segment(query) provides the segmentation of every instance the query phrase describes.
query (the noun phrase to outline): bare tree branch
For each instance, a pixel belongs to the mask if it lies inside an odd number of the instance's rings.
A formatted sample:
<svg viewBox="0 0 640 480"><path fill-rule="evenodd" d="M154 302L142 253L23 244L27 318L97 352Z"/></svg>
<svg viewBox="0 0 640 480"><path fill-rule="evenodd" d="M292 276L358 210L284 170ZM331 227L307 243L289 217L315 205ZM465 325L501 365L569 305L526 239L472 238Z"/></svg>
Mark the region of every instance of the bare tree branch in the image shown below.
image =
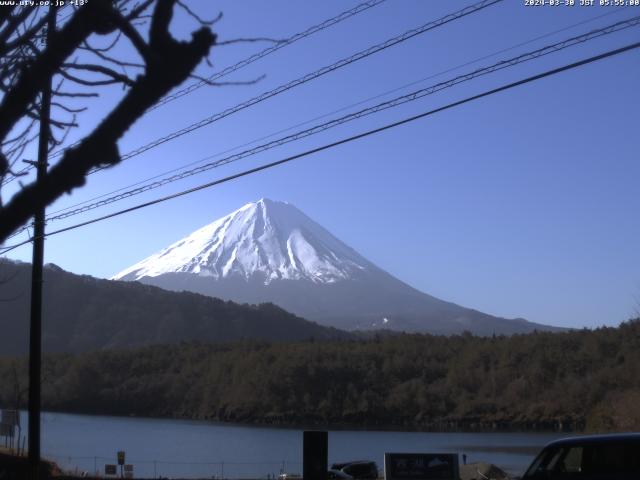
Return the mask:
<svg viewBox="0 0 640 480"><path fill-rule="evenodd" d="M48 78L56 72L67 57L93 32L102 20L100 18L106 8L110 8L108 0L95 0L82 7L60 31L53 34L53 38L51 43L42 54L37 57L31 65L23 69L21 74L14 87L4 96L0 105L0 139L4 139L13 126L23 114L28 105L32 104L38 92L42 90Z"/></svg>
<svg viewBox="0 0 640 480"><path fill-rule="evenodd" d="M147 10L153 3L156 0L145 0L145 1L132 10L126 17L127 20L132 20L135 18L140 18L143 12Z"/></svg>
<svg viewBox="0 0 640 480"><path fill-rule="evenodd" d="M7 205L0 209L0 242L22 225L27 222L35 208L45 207L60 196L84 184L89 171L96 167L116 165L120 160L117 142L125 133L148 109L173 88L183 82L208 54L210 49L215 43L216 37L207 27L203 27L193 33L190 42L177 41L170 35L169 28L176 0L157 0L150 27L149 40L142 49L146 66L144 73L138 76L122 100L93 131L74 147L65 150L60 161L50 169L42 181L31 183L13 196ZM78 48L86 38L90 29L80 29L76 20L83 11L83 6L64 28L72 30L74 36L67 32L68 41ZM63 66L64 60L73 50L67 47L63 58L62 54L53 55L49 46L41 56L49 55L49 61L59 68ZM127 22L123 23L119 19L125 18L114 9L102 13L108 16L118 28L126 27ZM22 114L35 97L27 98L32 92L23 92L21 98ZM39 70L51 73L55 70L49 64L47 69L42 65ZM0 106L0 115L5 108L5 98ZM5 126L0 118L0 134ZM91 14L85 14L86 20L91 21ZM97 5L100 0L95 0L90 5ZM35 63L42 62L40 57Z"/></svg>
<svg viewBox="0 0 640 480"><path fill-rule="evenodd" d="M51 103L52 107L56 107L61 109L69 113L79 113L83 112L87 110L87 107L76 108L72 108L55 101Z"/></svg>
<svg viewBox="0 0 640 480"><path fill-rule="evenodd" d="M152 59L149 58L150 54L150 50L149 47L138 31L131 25L130 20L124 17L119 12L116 11L112 12L114 21L122 33L129 39L140 55L147 63Z"/></svg>
<svg viewBox="0 0 640 480"><path fill-rule="evenodd" d="M0 32L0 52L5 50L4 46L8 40L14 33L20 24L25 20L26 20L31 13L28 9L24 8L18 15L8 17L7 25Z"/></svg>
<svg viewBox="0 0 640 480"><path fill-rule="evenodd" d="M98 93L94 92L65 92L57 90L52 93L56 96L63 97L74 97L81 98L98 97L99 95Z"/></svg>
<svg viewBox="0 0 640 480"><path fill-rule="evenodd" d="M104 53L100 50L93 50L91 46L83 47L99 58L103 60L114 64L122 67L145 68L144 64L129 62L114 58Z"/></svg>
<svg viewBox="0 0 640 480"><path fill-rule="evenodd" d="M95 47L89 44L89 42L87 39L82 45L86 45L89 50L93 52L104 52L111 51L118 43L122 37L122 31L118 30L111 43L104 47Z"/></svg>
<svg viewBox="0 0 640 480"><path fill-rule="evenodd" d="M62 70L61 74L70 80L89 86L104 85L114 83L122 83L131 87L134 83L134 80L107 67L101 65L73 63L66 63L61 66L67 69L71 69L94 72L102 74L106 76L111 77L111 81L93 81L85 80L68 73L68 71Z"/></svg>
<svg viewBox="0 0 640 480"><path fill-rule="evenodd" d="M0 26L11 17L12 14L15 7L15 5L6 5L8 6L4 6L4 8L0 9Z"/></svg>
<svg viewBox="0 0 640 480"><path fill-rule="evenodd" d="M23 33L16 38L13 42L6 43L0 51L0 55L5 51L11 50L19 47L27 42L32 40L35 36L45 25L47 21L47 16L42 16L38 23L32 26L28 31Z"/></svg>
<svg viewBox="0 0 640 480"><path fill-rule="evenodd" d="M180 0L177 0L177 4L189 15L197 21L200 25L207 26L211 27L223 18L223 13L221 12L214 18L211 20L206 20L201 17L197 14L186 4Z"/></svg>

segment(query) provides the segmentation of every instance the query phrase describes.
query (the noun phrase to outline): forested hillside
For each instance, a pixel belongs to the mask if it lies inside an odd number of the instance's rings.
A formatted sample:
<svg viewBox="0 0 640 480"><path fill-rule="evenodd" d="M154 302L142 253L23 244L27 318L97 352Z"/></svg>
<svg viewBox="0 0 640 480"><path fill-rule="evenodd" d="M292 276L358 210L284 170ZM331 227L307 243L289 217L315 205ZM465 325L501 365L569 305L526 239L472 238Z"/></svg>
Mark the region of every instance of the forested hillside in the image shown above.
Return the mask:
<svg viewBox="0 0 640 480"><path fill-rule="evenodd" d="M43 350L50 352L78 352L101 349L130 347L191 341L224 342L252 339L268 341L292 341L309 339L346 339L350 334L302 319L272 304L244 305L187 292L172 292L134 282L116 282L67 272L54 265L47 265L44 270L43 301ZM27 264L0 259L0 354L26 354L28 346L29 310L31 267Z"/></svg>
<svg viewBox="0 0 640 480"><path fill-rule="evenodd" d="M429 429L552 429L625 430L640 429L640 321L636 320L617 327L557 333L537 333L507 337L484 338L467 335L449 337L404 335L358 341L281 343L198 344L194 343L72 355L60 354L46 356L44 372L44 406L51 410L105 414L183 417L242 422L284 424L339 424L357 426ZM14 385L20 390L26 383L26 361L7 358L0 360L0 400L5 407L15 403Z"/></svg>

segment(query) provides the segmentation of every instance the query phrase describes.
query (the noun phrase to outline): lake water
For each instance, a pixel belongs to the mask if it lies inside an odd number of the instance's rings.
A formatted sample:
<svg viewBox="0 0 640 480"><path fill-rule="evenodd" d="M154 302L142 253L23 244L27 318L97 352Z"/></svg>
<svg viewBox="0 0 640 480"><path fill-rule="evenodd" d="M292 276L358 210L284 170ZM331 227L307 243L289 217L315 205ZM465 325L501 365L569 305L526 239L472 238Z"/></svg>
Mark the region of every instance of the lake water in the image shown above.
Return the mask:
<svg viewBox="0 0 640 480"><path fill-rule="evenodd" d="M115 464L117 450L126 450L126 463L134 465L135 475L148 477L221 478L266 478L284 472L302 473L302 430L231 425L199 421L96 416L53 413L44 413L42 420L42 455L56 461L62 468L104 472L104 464ZM329 462L356 460L374 460L382 470L384 452L446 452L466 454L468 462L483 461L494 463L513 474L521 474L540 447L563 434L507 433L434 433L342 430L329 432ZM22 430L27 431L27 415L22 413Z"/></svg>

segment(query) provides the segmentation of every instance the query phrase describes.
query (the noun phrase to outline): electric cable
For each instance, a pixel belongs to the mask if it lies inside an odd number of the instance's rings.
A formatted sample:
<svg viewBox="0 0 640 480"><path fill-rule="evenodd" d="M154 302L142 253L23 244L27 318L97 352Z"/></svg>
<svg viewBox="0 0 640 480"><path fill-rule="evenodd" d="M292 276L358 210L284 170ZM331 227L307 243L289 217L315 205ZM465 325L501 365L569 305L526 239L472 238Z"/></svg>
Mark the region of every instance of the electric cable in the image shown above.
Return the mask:
<svg viewBox="0 0 640 480"><path fill-rule="evenodd" d="M196 90L229 74L241 69L250 64L264 57L313 34L321 31L384 2L386 0L371 0L360 4L355 7L325 21L293 35L285 40L277 43L230 66L208 77L206 81L201 80L185 87L171 94L164 97L157 103L148 110L151 111L165 104L189 94Z"/></svg>
<svg viewBox="0 0 640 480"><path fill-rule="evenodd" d="M619 12L630 7L623 7L614 11L607 12L547 33L498 51L455 66L412 82L340 108L330 112L296 124L250 141L224 150L195 161L190 162L186 164L160 173L136 182L71 205L49 213L52 215L73 209L80 206L151 181L219 156L232 152L294 129L352 108L369 102L431 79L481 61L534 42L571 29L593 21Z"/></svg>
<svg viewBox="0 0 640 480"><path fill-rule="evenodd" d="M319 133L351 121L413 101L485 75L554 53L567 48L640 24L640 15L590 32L561 41L479 69L375 105L314 126L227 157L164 178L93 203L55 214L50 214L47 218L48 222L68 218L160 187L210 170L294 141Z"/></svg>
<svg viewBox="0 0 640 480"><path fill-rule="evenodd" d="M43 237L52 236L69 231L167 201L268 169L323 151L373 135L459 106L504 91L592 63L639 48L640 42L631 44L590 57L500 86L446 105L373 129L281 159L213 181L121 210L47 233ZM33 237L23 242L4 248L0 254L4 254L18 247L31 242Z"/></svg>
<svg viewBox="0 0 640 480"><path fill-rule="evenodd" d="M324 21L295 34L282 41L277 43L230 66L210 76L206 81L200 80L163 98L147 111L151 111L163 105L188 94L198 89L209 82L215 81L227 75L239 70L264 57L296 42L328 28L382 3L387 0L369 0ZM13 176L3 182L2 186L10 182L14 179L27 173L34 167L28 166L18 172ZM63 153L66 148L70 148L79 143L77 142L72 145L51 153L49 158L54 158ZM72 12L61 19L62 21L72 16L75 12Z"/></svg>
<svg viewBox="0 0 640 480"><path fill-rule="evenodd" d="M385 41L358 52L350 56L291 81L227 109L205 118L188 126L159 138L137 148L121 156L121 162L141 154L151 149L185 135L280 94L316 79L329 73L391 47L446 24L482 10L505 0L481 0L481 1L433 21L424 24ZM109 167L96 167L89 172L90 175Z"/></svg>

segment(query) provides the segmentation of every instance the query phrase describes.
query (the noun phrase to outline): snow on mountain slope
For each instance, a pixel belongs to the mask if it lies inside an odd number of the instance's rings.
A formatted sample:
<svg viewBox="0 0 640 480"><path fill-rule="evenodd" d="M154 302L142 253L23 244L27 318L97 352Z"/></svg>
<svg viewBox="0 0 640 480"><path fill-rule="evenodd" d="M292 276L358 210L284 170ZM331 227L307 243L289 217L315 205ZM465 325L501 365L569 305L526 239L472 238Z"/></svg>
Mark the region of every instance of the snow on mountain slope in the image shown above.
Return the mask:
<svg viewBox="0 0 640 480"><path fill-rule="evenodd" d="M112 277L116 280L137 281L175 291L189 291L241 303L257 304L271 302L294 314L321 324L349 330L379 328L403 331L443 334L460 333L467 330L483 335L498 333L510 334L551 328L522 320L510 320L496 317L448 302L419 291L377 267L290 204L264 199L248 204Z"/></svg>
<svg viewBox="0 0 640 480"><path fill-rule="evenodd" d="M260 278L266 285L275 280L309 280L315 283L331 283L349 278L364 270L370 270L373 265L295 207L287 203L262 199L254 203L249 203L232 213L200 229L183 239L112 277L116 280L138 280L144 277L155 277L169 273L191 273L216 279L235 277L247 279Z"/></svg>

